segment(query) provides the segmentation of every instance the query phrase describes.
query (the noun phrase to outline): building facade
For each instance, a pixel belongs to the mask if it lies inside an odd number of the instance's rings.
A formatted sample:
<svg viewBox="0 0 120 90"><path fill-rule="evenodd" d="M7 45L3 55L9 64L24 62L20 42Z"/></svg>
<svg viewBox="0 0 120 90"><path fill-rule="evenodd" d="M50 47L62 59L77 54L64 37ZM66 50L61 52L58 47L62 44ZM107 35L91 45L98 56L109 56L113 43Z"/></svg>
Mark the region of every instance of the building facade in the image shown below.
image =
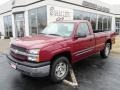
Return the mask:
<svg viewBox="0 0 120 90"><path fill-rule="evenodd" d="M0 6L0 32L1 32L3 36L8 37L14 37L14 38L33 35L39 34L49 23L56 21L65 20L86 20L90 21L93 27L93 29L95 32L100 31L108 31L106 30L117 31L119 34L120 32L120 7L118 6L115 7L114 5L112 6L96 0L10 0L10 1Z"/></svg>

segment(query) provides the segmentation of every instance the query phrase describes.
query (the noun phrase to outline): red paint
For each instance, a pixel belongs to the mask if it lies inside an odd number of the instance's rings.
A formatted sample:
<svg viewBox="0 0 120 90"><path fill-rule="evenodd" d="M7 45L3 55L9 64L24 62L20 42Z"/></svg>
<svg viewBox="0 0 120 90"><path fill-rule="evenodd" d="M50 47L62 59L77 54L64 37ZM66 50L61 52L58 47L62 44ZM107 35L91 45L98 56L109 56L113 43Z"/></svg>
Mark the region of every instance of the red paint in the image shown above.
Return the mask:
<svg viewBox="0 0 120 90"><path fill-rule="evenodd" d="M86 21L81 20L79 21L68 21L63 23L66 23L73 22L75 25L73 32L71 36L72 37L66 38L65 38L58 36L45 35L41 35L26 37L19 39L12 43L13 44L17 46L23 47L29 50L29 49L38 48L40 49L40 62L43 62L52 60L53 57L58 54L65 52L69 52L72 58L71 57L71 62L73 63L83 59L96 53L103 49L105 45L105 43L107 40L111 40L114 44L115 42L115 33L110 31L95 33L94 34L90 23ZM78 25L82 22L84 22L88 24L89 26L89 28L91 35L90 35L85 38L75 38ZM81 55L76 56L75 53L79 51L81 51L89 48L92 48L92 50Z"/></svg>

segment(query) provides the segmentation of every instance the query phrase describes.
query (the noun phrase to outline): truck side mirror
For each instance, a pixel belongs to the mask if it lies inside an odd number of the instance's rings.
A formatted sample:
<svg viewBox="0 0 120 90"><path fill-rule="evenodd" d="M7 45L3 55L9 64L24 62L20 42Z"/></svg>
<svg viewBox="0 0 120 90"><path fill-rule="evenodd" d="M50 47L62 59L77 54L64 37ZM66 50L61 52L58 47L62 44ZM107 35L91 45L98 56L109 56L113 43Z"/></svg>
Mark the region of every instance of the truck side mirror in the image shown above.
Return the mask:
<svg viewBox="0 0 120 90"><path fill-rule="evenodd" d="M84 38L88 36L85 34L77 33L76 36L76 38Z"/></svg>

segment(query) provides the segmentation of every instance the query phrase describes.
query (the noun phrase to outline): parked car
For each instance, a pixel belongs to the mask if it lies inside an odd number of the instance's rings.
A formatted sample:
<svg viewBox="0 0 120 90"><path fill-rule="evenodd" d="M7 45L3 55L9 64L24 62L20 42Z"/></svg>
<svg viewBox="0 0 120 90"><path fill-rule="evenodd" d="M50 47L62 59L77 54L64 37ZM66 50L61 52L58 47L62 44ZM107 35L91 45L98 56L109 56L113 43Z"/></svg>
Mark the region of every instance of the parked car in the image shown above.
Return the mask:
<svg viewBox="0 0 120 90"><path fill-rule="evenodd" d="M69 70L69 65L72 64L73 64L90 56L98 52L100 52L101 57L106 58L108 57L113 44L115 43L115 32L109 31L94 33L91 25L88 21L80 20L78 21L70 21L56 22L52 23L45 28L40 34L40 35L25 37L18 39L12 42L11 41L10 51L8 55L7 55L9 63L11 66L13 68L17 70L26 75L33 77L41 77L50 76L51 80L54 82L59 82L65 79L68 74Z"/></svg>

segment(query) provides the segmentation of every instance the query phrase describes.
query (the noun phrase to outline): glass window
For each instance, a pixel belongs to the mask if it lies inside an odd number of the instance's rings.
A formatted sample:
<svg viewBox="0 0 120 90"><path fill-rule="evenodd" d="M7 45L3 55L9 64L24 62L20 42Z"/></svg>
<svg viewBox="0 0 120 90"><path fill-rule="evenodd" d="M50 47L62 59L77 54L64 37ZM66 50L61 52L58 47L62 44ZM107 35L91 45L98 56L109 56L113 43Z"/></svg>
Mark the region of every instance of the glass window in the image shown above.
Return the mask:
<svg viewBox="0 0 120 90"><path fill-rule="evenodd" d="M45 6L43 7L38 8L37 14L38 18L37 16L38 20L38 33L39 33L46 27L47 23L47 11L46 13L47 8Z"/></svg>
<svg viewBox="0 0 120 90"><path fill-rule="evenodd" d="M25 13L17 13L19 14L15 14L15 18L16 32L16 36L19 37L24 37L25 27L24 14Z"/></svg>
<svg viewBox="0 0 120 90"><path fill-rule="evenodd" d="M82 12L83 11L78 10L74 10L74 20L82 20L83 17Z"/></svg>
<svg viewBox="0 0 120 90"><path fill-rule="evenodd" d="M10 14L9 16L5 16L4 18L4 22L5 32L5 37L13 37L12 30L12 18Z"/></svg>
<svg viewBox="0 0 120 90"><path fill-rule="evenodd" d="M103 29L103 18L100 14L98 20L98 31L102 31Z"/></svg>
<svg viewBox="0 0 120 90"><path fill-rule="evenodd" d="M120 18L118 18L114 19L116 20L116 31L119 35L120 33Z"/></svg>
<svg viewBox="0 0 120 90"><path fill-rule="evenodd" d="M84 35L89 35L90 34L88 24L86 23L80 23L80 25L78 27L77 33Z"/></svg>
<svg viewBox="0 0 120 90"><path fill-rule="evenodd" d="M112 30L111 29L112 18L110 17L108 17L108 30Z"/></svg>
<svg viewBox="0 0 120 90"><path fill-rule="evenodd" d="M90 13L84 12L83 13L83 20L87 20L90 21Z"/></svg>
<svg viewBox="0 0 120 90"><path fill-rule="evenodd" d="M90 21L94 32L95 30L96 32L96 27L97 15L95 14L90 14Z"/></svg>
<svg viewBox="0 0 120 90"><path fill-rule="evenodd" d="M32 9L34 10L30 10L29 13L29 19L30 31L31 36L32 35L37 34L37 9Z"/></svg>
<svg viewBox="0 0 120 90"><path fill-rule="evenodd" d="M49 25L41 32L42 34L53 35L60 36L69 37L72 33L74 28L74 24L72 23L53 23Z"/></svg>
<svg viewBox="0 0 120 90"><path fill-rule="evenodd" d="M30 34L33 35L38 34L46 27L47 23L47 10L46 6L41 7L36 9L33 9L29 11L29 20Z"/></svg>
<svg viewBox="0 0 120 90"><path fill-rule="evenodd" d="M109 17L105 16L103 18L103 30L106 31L108 30L108 18Z"/></svg>

